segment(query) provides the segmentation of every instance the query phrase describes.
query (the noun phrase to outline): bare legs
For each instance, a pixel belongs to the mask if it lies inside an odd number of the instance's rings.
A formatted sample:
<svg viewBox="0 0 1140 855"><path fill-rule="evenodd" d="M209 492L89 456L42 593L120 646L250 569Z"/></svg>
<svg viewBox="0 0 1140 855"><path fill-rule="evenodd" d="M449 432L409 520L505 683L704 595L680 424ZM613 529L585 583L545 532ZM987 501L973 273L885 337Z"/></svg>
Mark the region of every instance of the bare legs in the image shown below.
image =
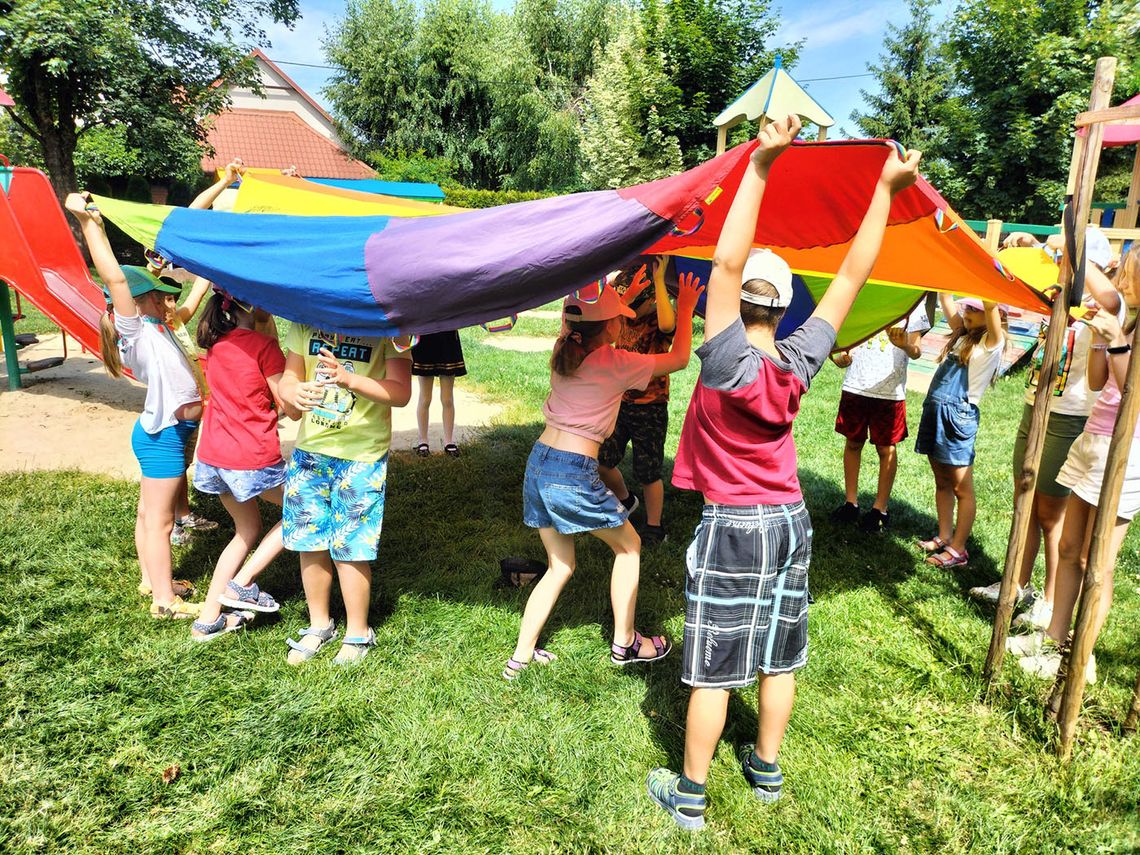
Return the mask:
<svg viewBox="0 0 1140 855"><path fill-rule="evenodd" d="M524 610L518 642L512 657L517 662L526 663L530 661L542 630L563 588L573 574L576 564L573 536L561 534L552 528L540 528L539 533L548 555L548 570L532 591ZM614 619L614 642L620 646L629 646L634 640L634 621L639 578L640 538L627 520L621 527L596 530L590 533L610 546L615 555L610 590ZM638 654L652 656L655 652L652 643L646 638Z"/></svg>
<svg viewBox="0 0 1140 855"><path fill-rule="evenodd" d="M879 459L879 469L876 498L872 507L884 513L887 513L890 495L897 473L897 447L893 445L875 446ZM848 438L845 443L843 458L845 493L845 501L852 505L858 505L858 484L862 451L866 440Z"/></svg>
<svg viewBox="0 0 1140 855"><path fill-rule="evenodd" d="M665 494L663 480L660 479L642 486L647 526L660 526L663 514L663 507ZM599 465L599 474L603 482L620 499L624 500L628 498L630 493L629 489L620 470L616 467L604 467Z"/></svg>
<svg viewBox="0 0 1140 855"><path fill-rule="evenodd" d="M1068 635L1076 605L1083 583L1094 520L1091 505L1075 495L1068 498L1061 537L1054 593L1053 614L1047 634L1057 642L1062 642ZM1093 625L1093 639L1097 638L1106 618L1113 596L1114 567L1120 548L1129 526L1129 521L1117 518L1112 534L1110 557L1103 581L1101 601L1096 620Z"/></svg>
<svg viewBox="0 0 1140 855"><path fill-rule="evenodd" d="M151 478L143 476L141 480L139 505L136 520L136 547L145 582L151 587L153 603L168 607L175 599L172 583L172 557L169 537L173 527L179 491L184 495L183 478Z"/></svg>
<svg viewBox="0 0 1140 855"><path fill-rule="evenodd" d="M930 463L935 480L939 536L958 552L964 552L976 515L976 500L972 477L972 466L955 466L939 463L931 459ZM957 517L955 520L955 503L957 503Z"/></svg>
<svg viewBox="0 0 1140 855"><path fill-rule="evenodd" d="M257 497L240 503L230 494L223 494L220 499L234 522L235 534L219 557L199 619L203 623L212 623L218 618L221 608L219 600L231 580L246 588L282 551L282 524L279 520L259 542L262 526ZM280 486L264 492L260 497L280 507L283 497L283 490ZM245 561L252 549L254 553Z"/></svg>
<svg viewBox="0 0 1140 855"><path fill-rule="evenodd" d="M455 410L454 397L454 377L442 376L438 378L441 404L444 440L445 445L452 444L454 440ZM419 396L417 406L417 422L420 444L427 444L430 420L430 409L433 393L433 381L437 378L430 376L418 376Z"/></svg>
<svg viewBox="0 0 1140 855"><path fill-rule="evenodd" d="M716 746L723 732L730 692L726 689L692 688L687 715L684 766L684 775L697 784L705 784ZM757 688L759 719L755 751L761 760L771 763L775 762L789 721L795 695L795 677L793 673L775 675L759 675Z"/></svg>
<svg viewBox="0 0 1140 855"><path fill-rule="evenodd" d="M371 566L368 561L333 561L328 551L300 552L302 580L310 619L310 627L321 629L327 627L331 621L330 602L334 570L334 564L346 610L345 638L362 638L368 635L368 611L370 602ZM320 643L316 636L302 637L300 644L315 650ZM342 647L341 654L351 655L352 651Z"/></svg>
<svg viewBox="0 0 1140 855"><path fill-rule="evenodd" d="M1060 557L1060 547L1068 498L1051 496L1036 491L1033 499L1029 531L1018 583L1023 589L1030 583L1037 554L1043 542L1045 570L1044 599L1049 605L1054 602L1055 581Z"/></svg>

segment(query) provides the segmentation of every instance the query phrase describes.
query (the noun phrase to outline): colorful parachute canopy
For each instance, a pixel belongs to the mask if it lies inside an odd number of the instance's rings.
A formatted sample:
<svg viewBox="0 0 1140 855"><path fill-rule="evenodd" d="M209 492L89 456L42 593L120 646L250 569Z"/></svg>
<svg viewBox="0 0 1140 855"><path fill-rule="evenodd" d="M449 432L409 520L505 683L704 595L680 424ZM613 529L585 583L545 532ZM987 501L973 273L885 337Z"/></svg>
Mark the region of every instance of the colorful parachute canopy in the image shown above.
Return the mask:
<svg viewBox="0 0 1140 855"><path fill-rule="evenodd" d="M649 252L685 256L678 266L707 264L755 142L747 143L680 175L615 191L596 191L451 214L439 206L355 193L279 176L248 177L237 201L238 209L285 212L259 215L146 206L96 199L106 215L143 243L152 245L164 256L277 315L352 335L394 335L447 330L500 318L546 303ZM778 159L767 183L755 244L773 248L788 260L801 282L786 324L802 322L838 269L857 230L889 150L881 141L798 143ZM1032 309L1044 308L1040 296L1002 267L923 179L894 198L881 256L838 341L840 347L854 344L908 312L928 289L954 291ZM302 211L337 212L337 216L296 216Z"/></svg>

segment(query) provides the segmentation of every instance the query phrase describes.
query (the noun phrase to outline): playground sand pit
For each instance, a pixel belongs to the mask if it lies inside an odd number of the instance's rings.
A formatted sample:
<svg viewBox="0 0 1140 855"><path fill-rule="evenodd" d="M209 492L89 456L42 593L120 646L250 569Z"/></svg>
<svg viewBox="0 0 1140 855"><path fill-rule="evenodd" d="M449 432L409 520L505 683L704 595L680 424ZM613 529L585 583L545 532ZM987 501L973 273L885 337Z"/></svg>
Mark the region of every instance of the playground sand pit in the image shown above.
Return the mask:
<svg viewBox="0 0 1140 855"><path fill-rule="evenodd" d="M138 477L138 466L130 446L130 433L145 401L145 387L132 381L111 379L97 358L82 352L74 342L69 342L69 357L61 366L23 376L23 390L0 392L0 472L71 469L133 480ZM456 441L462 445L499 416L502 407L487 403L457 385L455 390L456 412ZM393 450L406 452L418 443L416 420L418 385L413 378L413 400L406 407L393 410ZM20 350L20 363L63 354L61 336L40 335L40 343ZM433 452L441 452L443 444L437 391L432 407L429 437ZM290 449L297 435L298 422L282 420L280 433L283 447ZM2 388L7 389L7 375L3 375Z"/></svg>

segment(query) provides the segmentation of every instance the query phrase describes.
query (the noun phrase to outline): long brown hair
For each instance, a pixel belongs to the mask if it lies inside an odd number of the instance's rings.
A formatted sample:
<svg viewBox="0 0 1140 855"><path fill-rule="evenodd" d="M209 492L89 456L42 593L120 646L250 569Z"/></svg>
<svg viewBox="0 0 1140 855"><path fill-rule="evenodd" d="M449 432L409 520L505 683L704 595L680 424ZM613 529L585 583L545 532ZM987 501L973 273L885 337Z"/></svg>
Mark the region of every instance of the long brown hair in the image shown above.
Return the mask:
<svg viewBox="0 0 1140 855"><path fill-rule="evenodd" d="M229 295L215 291L209 299L197 326L196 335L197 344L204 349L209 349L227 334L241 325L242 316L248 313L245 308Z"/></svg>
<svg viewBox="0 0 1140 855"><path fill-rule="evenodd" d="M1114 287L1123 295L1123 288L1126 283L1132 292L1140 295L1140 241L1133 241L1131 248L1121 259L1114 281ZM1137 315L1132 311L1135 307L1129 305L1130 316L1124 327L1125 334L1132 334L1137 322Z"/></svg>
<svg viewBox="0 0 1140 855"><path fill-rule="evenodd" d="M123 374L121 356L118 345L119 335L114 325L113 312L109 306L107 311L102 314L100 320L100 348L102 360L107 371L113 378L120 378Z"/></svg>
<svg viewBox="0 0 1140 855"><path fill-rule="evenodd" d="M600 346L598 342L610 320L603 321L567 321L553 348L550 364L552 370L559 375L566 377L573 375L590 352Z"/></svg>
<svg viewBox="0 0 1140 855"><path fill-rule="evenodd" d="M963 365L968 365L973 348L980 343L988 333L988 325L983 325L972 331L968 330L964 321L957 329L953 329L946 344L940 354L937 361L942 362L954 349L961 340L962 344L956 356ZM1009 346L1008 321L1006 315L1001 315L1002 341L1003 351Z"/></svg>

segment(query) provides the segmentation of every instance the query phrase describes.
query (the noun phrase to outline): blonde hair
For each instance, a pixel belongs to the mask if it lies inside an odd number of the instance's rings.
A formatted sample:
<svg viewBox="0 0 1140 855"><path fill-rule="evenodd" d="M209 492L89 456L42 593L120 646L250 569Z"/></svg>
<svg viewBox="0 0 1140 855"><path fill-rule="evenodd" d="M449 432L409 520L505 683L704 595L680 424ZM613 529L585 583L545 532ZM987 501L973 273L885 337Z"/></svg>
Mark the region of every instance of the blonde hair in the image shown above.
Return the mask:
<svg viewBox="0 0 1140 855"><path fill-rule="evenodd" d="M550 364L552 371L561 376L567 377L573 375L590 352L599 346L598 341L604 332L609 320L601 321L567 321L553 348Z"/></svg>
<svg viewBox="0 0 1140 855"><path fill-rule="evenodd" d="M119 335L114 325L113 313L110 308L100 317L100 348L102 360L107 371L113 378L120 378L123 374L121 356L118 345Z"/></svg>
<svg viewBox="0 0 1140 855"><path fill-rule="evenodd" d="M963 342L956 356L963 365L968 365L973 348L981 342L988 333L988 326L984 325L972 331L968 330L963 322L957 329L953 330L947 342L939 356L938 362L942 362L952 352L958 343ZM1006 316L1002 314L1001 319L1003 353L1009 344L1008 321Z"/></svg>

